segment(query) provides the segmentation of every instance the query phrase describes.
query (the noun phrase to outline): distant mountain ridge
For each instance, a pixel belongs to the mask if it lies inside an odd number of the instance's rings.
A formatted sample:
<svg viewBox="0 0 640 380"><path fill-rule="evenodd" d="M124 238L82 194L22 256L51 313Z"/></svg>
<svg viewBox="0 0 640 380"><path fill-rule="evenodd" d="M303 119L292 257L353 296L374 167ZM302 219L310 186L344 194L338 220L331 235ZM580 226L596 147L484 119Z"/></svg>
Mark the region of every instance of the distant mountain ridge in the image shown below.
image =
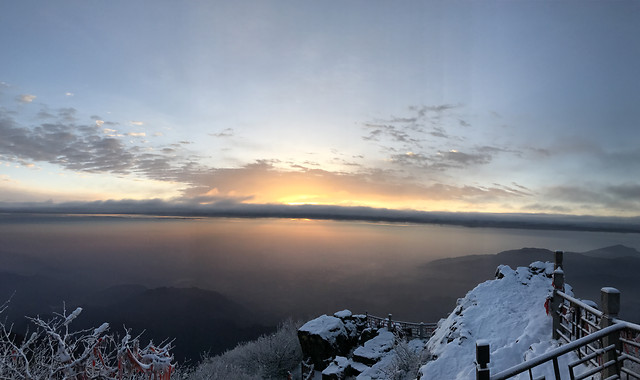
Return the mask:
<svg viewBox="0 0 640 380"><path fill-rule="evenodd" d="M608 258L633 257L640 257L640 252L636 249L622 245L615 245L607 247L593 250L582 253L587 256L593 257Z"/></svg>

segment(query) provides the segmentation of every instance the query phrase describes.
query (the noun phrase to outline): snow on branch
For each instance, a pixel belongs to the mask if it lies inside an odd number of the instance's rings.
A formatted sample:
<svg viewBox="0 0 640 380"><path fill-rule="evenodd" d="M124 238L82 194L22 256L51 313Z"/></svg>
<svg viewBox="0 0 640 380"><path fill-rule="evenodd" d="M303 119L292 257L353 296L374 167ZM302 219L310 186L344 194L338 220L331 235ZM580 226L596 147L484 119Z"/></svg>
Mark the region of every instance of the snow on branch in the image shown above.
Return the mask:
<svg viewBox="0 0 640 380"><path fill-rule="evenodd" d="M104 379L108 380L137 379L149 379L168 380L174 371L173 356L169 353L172 347L170 342L158 348L151 343L140 350L140 336L131 339L130 331L125 329L124 339L118 340L114 334L109 334L109 323L103 323L99 328L74 331L68 327L81 313L83 309L79 308L68 314L63 307L63 312L46 321L40 317L28 318L34 331L21 335L12 331L12 325L7 325L0 320L0 379L22 379L26 380L45 379ZM0 313L7 308L8 302L0 306Z"/></svg>

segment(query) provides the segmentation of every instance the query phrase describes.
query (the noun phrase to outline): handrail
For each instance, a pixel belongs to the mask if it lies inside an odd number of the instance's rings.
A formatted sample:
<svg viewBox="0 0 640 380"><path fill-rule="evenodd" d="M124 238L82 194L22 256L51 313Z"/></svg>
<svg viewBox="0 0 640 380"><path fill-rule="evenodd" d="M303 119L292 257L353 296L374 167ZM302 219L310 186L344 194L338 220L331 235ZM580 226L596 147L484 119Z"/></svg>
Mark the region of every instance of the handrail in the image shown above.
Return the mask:
<svg viewBox="0 0 640 380"><path fill-rule="evenodd" d="M507 379L542 364L575 350L582 346L602 338L612 333L629 328L635 329L640 326L620 320L620 322L608 327L602 329L577 340L570 342L535 358L510 368L491 376L490 380L502 380Z"/></svg>
<svg viewBox="0 0 640 380"><path fill-rule="evenodd" d="M380 327L385 326L391 330L397 329L401 331L401 335L405 334L409 337L429 338L433 333L437 327L437 323L427 323L419 322L421 323L399 321L393 320L391 314L386 318L379 317L370 315L366 312L366 322L369 327Z"/></svg>
<svg viewBox="0 0 640 380"><path fill-rule="evenodd" d="M418 323L414 322L407 322L403 321L391 320L393 324L401 324L411 326L418 326L418 328L421 324L426 327L437 326L437 323L426 323L422 322ZM380 317L367 314L366 315L367 319L368 319L381 322L388 322L389 318Z"/></svg>
<svg viewBox="0 0 640 380"><path fill-rule="evenodd" d="M627 327L633 330L636 330L640 332L640 324L638 324L631 322L625 321L617 318L613 318L612 321L613 323L618 324L623 324L627 325Z"/></svg>
<svg viewBox="0 0 640 380"><path fill-rule="evenodd" d="M555 293L572 303L577 304L582 308L599 317L603 317L604 313L601 311L583 302L583 301L573 297L557 289Z"/></svg>

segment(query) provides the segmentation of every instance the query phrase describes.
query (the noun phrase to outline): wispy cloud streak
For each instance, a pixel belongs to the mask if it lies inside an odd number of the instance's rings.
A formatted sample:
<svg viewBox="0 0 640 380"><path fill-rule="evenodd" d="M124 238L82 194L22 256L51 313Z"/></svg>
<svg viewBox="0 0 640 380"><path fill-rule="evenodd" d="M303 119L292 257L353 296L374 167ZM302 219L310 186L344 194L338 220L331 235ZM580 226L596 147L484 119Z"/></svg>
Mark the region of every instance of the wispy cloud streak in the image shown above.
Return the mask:
<svg viewBox="0 0 640 380"><path fill-rule="evenodd" d="M187 158L177 161L174 155L169 156L161 152L148 152L140 146L129 146L102 127L106 122L97 119L94 125L76 124L76 111L72 108L63 108L58 110L54 120L31 127L21 125L13 119L9 113L0 111L0 158L11 161L39 161L59 165L67 170L121 174L140 173L150 178L165 180L176 180L178 175L185 167L192 166L192 162ZM143 133L131 132L128 136L143 137Z"/></svg>

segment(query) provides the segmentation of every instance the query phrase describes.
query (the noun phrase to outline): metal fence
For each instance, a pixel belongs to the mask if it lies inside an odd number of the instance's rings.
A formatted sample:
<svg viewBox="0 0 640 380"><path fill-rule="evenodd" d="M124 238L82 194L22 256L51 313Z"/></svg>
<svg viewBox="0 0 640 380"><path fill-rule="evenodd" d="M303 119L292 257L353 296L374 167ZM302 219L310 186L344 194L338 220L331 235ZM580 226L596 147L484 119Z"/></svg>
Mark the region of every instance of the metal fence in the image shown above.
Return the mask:
<svg viewBox="0 0 640 380"><path fill-rule="evenodd" d="M397 333L400 336L408 339L415 338L427 339L431 336L437 327L437 323L422 323L424 322L417 323L398 321L392 320L392 314L389 314L387 318L384 318L370 315L366 312L366 319L367 327L374 328L386 328L390 331Z"/></svg>

